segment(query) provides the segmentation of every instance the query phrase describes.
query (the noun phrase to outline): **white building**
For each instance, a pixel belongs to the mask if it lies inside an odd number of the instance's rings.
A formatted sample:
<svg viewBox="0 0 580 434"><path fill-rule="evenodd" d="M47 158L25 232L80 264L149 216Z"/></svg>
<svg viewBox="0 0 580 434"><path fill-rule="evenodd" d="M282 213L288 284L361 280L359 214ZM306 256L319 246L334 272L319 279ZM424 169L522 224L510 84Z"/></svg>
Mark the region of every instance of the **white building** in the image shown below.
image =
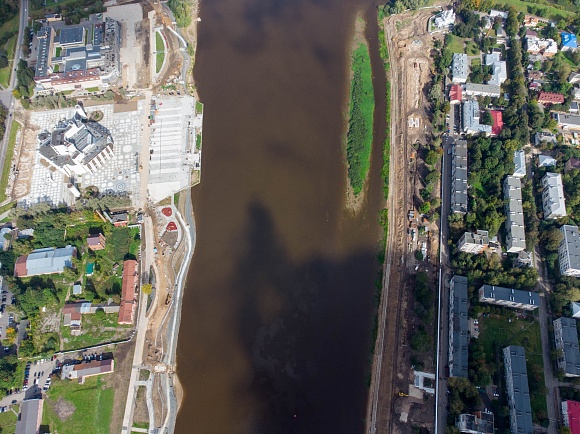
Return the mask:
<svg viewBox="0 0 580 434"><path fill-rule="evenodd" d="M503 11L495 10L492 9L489 14L490 17L492 18L499 17L503 20L506 20L508 17L508 13Z"/></svg>
<svg viewBox="0 0 580 434"><path fill-rule="evenodd" d="M541 167L552 167L556 165L557 163L555 159L553 157L545 155L539 155L538 160L538 166Z"/></svg>
<svg viewBox="0 0 580 434"><path fill-rule="evenodd" d="M446 27L448 27L454 24L456 16L453 10L452 9L450 10L446 10L442 12L439 16L435 18L435 24L438 29L442 29Z"/></svg>
<svg viewBox="0 0 580 434"><path fill-rule="evenodd" d="M562 179L560 174L548 172L542 179L543 192L542 193L542 198L544 214L544 219L556 219L567 215L566 210Z"/></svg>
<svg viewBox="0 0 580 434"><path fill-rule="evenodd" d="M465 83L465 89L464 93L469 96L482 96L499 97L501 94L501 90L500 85L490 84Z"/></svg>
<svg viewBox="0 0 580 434"><path fill-rule="evenodd" d="M515 151L514 154L514 161L515 169L513 175L514 176L519 178L523 178L526 174L526 170L525 155L524 151L520 150L521 151Z"/></svg>
<svg viewBox="0 0 580 434"><path fill-rule="evenodd" d="M110 132L102 125L88 119L84 109L80 106L76 106L73 118L58 123L52 132L44 131L38 135L39 152L43 160L67 176L73 176L97 172L113 155L113 142Z"/></svg>
<svg viewBox="0 0 580 434"><path fill-rule="evenodd" d="M567 276L580 277L580 239L578 226L567 225L563 225L560 229L563 235L563 238L560 244L558 253L559 253L560 274Z"/></svg>
<svg viewBox="0 0 580 434"><path fill-rule="evenodd" d="M482 252L488 247L489 243L489 236L487 231L479 230L475 233L469 232L465 232L460 239L458 243L458 249L462 252L470 253L474 254L478 254Z"/></svg>
<svg viewBox="0 0 580 434"><path fill-rule="evenodd" d="M526 246L523 210L522 205L521 182L520 178L512 176L507 176L504 182L504 199L507 200L506 211L507 219L505 224L506 230L506 236L507 252L516 253L524 250Z"/></svg>
<svg viewBox="0 0 580 434"><path fill-rule="evenodd" d="M478 133L491 134L492 127L489 125L480 124L480 112L479 105L477 100L468 100L463 103L463 131L467 134L476 134Z"/></svg>
<svg viewBox="0 0 580 434"><path fill-rule="evenodd" d="M452 68L451 70L452 74L452 81L455 83L465 83L467 80L469 71L468 64L468 59L467 54L457 53L453 53Z"/></svg>
<svg viewBox="0 0 580 434"><path fill-rule="evenodd" d="M492 76L488 83L490 85L500 85L504 83L507 79L507 73L506 62L500 60L500 53L494 51L493 53L485 55L485 64L488 66L492 66Z"/></svg>
<svg viewBox="0 0 580 434"><path fill-rule="evenodd" d="M527 48L527 52L531 54L541 54L547 57L554 56L558 51L557 43L552 39L548 38L548 39L533 37L527 37L526 40Z"/></svg>

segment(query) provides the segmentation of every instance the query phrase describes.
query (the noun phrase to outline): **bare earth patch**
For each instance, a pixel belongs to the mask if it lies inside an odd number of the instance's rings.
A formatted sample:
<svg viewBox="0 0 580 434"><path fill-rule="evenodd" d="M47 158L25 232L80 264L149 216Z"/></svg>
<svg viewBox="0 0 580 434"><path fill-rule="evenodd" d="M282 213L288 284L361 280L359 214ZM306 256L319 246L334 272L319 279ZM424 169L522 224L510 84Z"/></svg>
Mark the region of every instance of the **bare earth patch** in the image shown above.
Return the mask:
<svg viewBox="0 0 580 434"><path fill-rule="evenodd" d="M67 401L61 397L53 404L51 404L53 410L57 415L63 422L65 421L73 415L76 409L76 408L71 402Z"/></svg>

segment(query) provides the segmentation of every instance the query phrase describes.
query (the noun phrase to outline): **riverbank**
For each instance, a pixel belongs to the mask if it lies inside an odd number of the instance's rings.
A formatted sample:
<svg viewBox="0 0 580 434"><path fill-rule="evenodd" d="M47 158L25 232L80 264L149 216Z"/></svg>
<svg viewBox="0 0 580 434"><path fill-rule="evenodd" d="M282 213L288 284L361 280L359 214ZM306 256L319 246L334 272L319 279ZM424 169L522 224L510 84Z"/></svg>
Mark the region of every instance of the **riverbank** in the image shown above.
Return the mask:
<svg viewBox="0 0 580 434"><path fill-rule="evenodd" d="M346 153L348 186L346 194L346 204L350 210L358 211L364 202L364 191L370 167L370 160L373 138L373 117L375 105L371 63L368 44L365 37L365 21L359 12L356 19L350 58L350 82L348 124L346 136Z"/></svg>

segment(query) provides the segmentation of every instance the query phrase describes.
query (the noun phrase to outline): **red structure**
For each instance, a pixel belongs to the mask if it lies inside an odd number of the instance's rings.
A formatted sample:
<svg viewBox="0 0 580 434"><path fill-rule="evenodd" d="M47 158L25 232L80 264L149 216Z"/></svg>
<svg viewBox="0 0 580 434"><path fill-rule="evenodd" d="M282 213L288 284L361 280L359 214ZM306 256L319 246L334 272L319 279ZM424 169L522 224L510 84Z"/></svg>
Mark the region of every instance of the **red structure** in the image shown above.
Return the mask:
<svg viewBox="0 0 580 434"><path fill-rule="evenodd" d="M122 279L122 291L121 300L118 318L118 324L133 324L136 304L136 291L138 283L137 261L133 260L126 260L124 264Z"/></svg>
<svg viewBox="0 0 580 434"><path fill-rule="evenodd" d="M580 402L568 400L562 403L562 409L564 421L564 425L570 428L571 434L580 434Z"/></svg>
<svg viewBox="0 0 580 434"><path fill-rule="evenodd" d="M560 104L564 103L565 98L563 94L558 93L546 92L540 92L539 99L538 97L538 102L544 104Z"/></svg>
<svg viewBox="0 0 580 434"><path fill-rule="evenodd" d="M168 217L171 217L172 215L172 208L170 207L166 207L161 210L162 214Z"/></svg>
<svg viewBox="0 0 580 434"><path fill-rule="evenodd" d="M498 135L500 134L502 130L504 125L502 115L502 111L496 110L491 110L490 112L493 119L492 134L494 135Z"/></svg>
<svg viewBox="0 0 580 434"><path fill-rule="evenodd" d="M462 89L461 85L452 85L449 94L450 103L459 102L462 100Z"/></svg>
<svg viewBox="0 0 580 434"><path fill-rule="evenodd" d="M169 222L166 228L166 230L170 232L173 231L177 231L178 229L176 223L172 221L173 222Z"/></svg>

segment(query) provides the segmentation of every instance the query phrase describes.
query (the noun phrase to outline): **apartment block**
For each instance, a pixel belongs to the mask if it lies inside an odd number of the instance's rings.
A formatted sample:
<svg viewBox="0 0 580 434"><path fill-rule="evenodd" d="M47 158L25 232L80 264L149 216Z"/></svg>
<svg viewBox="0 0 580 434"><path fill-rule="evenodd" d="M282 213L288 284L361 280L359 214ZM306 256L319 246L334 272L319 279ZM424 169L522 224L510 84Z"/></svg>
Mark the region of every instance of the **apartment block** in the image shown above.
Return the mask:
<svg viewBox="0 0 580 434"><path fill-rule="evenodd" d="M510 428L511 433L534 434L529 390L525 352L524 347L511 345L503 349L506 384L508 399L508 404L510 411Z"/></svg>
<svg viewBox="0 0 580 434"><path fill-rule="evenodd" d="M565 202L562 179L560 174L548 172L542 179L541 181L543 188L542 199L544 215L544 219L556 219L567 215L566 210Z"/></svg>
<svg viewBox="0 0 580 434"><path fill-rule="evenodd" d="M553 321L555 345L558 352L557 364L559 369L563 371L566 377L580 377L580 354L576 323L576 319L572 318L562 317Z"/></svg>
<svg viewBox="0 0 580 434"><path fill-rule="evenodd" d="M580 277L580 238L578 226L564 225L560 229L563 235L563 239L560 244L559 249L559 257L560 273L567 276Z"/></svg>
<svg viewBox="0 0 580 434"><path fill-rule="evenodd" d="M450 282L449 315L449 348L448 355L450 376L468 378L468 346L469 342L468 325L468 306L467 277L454 275Z"/></svg>
<svg viewBox="0 0 580 434"><path fill-rule="evenodd" d="M465 214L467 211L468 196L467 195L467 178L468 174L467 157L467 142L464 140L457 140L453 147L453 150L451 166L452 170L451 193L451 212L456 213Z"/></svg>
<svg viewBox="0 0 580 434"><path fill-rule="evenodd" d="M526 310L535 310L539 305L539 296L537 293L528 291L489 285L486 284L481 286L478 292L479 294L479 301L485 303Z"/></svg>
<svg viewBox="0 0 580 434"><path fill-rule="evenodd" d="M513 176L507 176L504 182L504 198L507 202L506 207L506 213L507 219L505 224L506 230L506 242L507 252L514 253L524 250L526 246L523 210L522 205L521 182L520 178Z"/></svg>

